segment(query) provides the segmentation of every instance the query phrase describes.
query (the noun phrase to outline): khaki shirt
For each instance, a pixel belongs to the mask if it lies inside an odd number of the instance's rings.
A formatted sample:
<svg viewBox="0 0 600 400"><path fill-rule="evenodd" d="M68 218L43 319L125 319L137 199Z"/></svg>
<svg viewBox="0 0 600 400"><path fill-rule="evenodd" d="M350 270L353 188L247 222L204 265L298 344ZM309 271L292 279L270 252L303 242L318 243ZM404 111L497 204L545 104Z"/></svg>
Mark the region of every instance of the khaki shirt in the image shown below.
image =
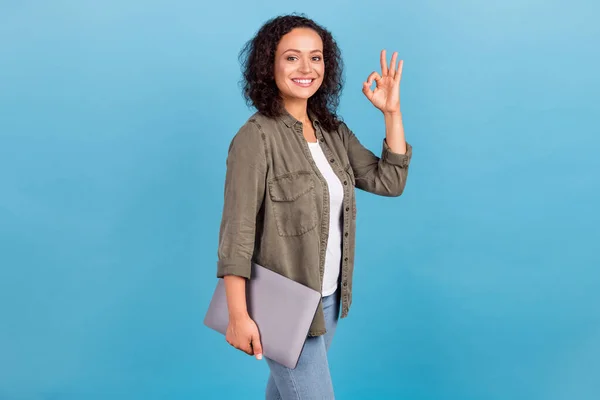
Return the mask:
<svg viewBox="0 0 600 400"><path fill-rule="evenodd" d="M330 218L328 185L315 163L303 134L303 124L286 111L281 117L269 118L257 112L248 119L231 141L226 162L227 167L224 191L224 204L219 235L217 277L236 275L251 279L251 260L321 293ZM362 145L344 122L333 132L325 131L313 114L309 113L319 143L333 170L343 184L344 193L343 208L341 269L340 273L341 305L341 318L346 318L352 301L352 283L354 259L356 210L355 187L381 196L400 196L405 187L412 148L407 142L407 154L392 153L384 139L380 158ZM308 335L319 336L326 332L322 303L320 301Z"/></svg>

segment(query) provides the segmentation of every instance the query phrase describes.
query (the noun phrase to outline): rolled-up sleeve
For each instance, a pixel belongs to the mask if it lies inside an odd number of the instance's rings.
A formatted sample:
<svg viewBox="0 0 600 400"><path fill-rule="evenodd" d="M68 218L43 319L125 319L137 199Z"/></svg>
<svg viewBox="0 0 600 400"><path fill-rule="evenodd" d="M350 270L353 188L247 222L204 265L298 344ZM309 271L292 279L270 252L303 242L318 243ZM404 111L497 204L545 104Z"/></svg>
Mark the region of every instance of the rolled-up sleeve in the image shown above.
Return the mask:
<svg viewBox="0 0 600 400"><path fill-rule="evenodd" d="M248 121L235 135L230 144L226 163L227 167L224 191L224 203L219 235L217 277L221 278L227 275L234 275L251 278L251 261L254 249L256 222L256 217L264 198L266 174L266 161L264 143L260 129L254 122Z"/></svg>
<svg viewBox="0 0 600 400"><path fill-rule="evenodd" d="M340 129L346 148L351 167L355 177L356 187L368 192L384 196L400 196L403 192L405 187L408 174L409 166L412 156L412 146L408 143L406 143L407 150L405 154L393 153L384 138L381 157L376 156L373 152L363 146L358 139L345 123L341 123Z"/></svg>

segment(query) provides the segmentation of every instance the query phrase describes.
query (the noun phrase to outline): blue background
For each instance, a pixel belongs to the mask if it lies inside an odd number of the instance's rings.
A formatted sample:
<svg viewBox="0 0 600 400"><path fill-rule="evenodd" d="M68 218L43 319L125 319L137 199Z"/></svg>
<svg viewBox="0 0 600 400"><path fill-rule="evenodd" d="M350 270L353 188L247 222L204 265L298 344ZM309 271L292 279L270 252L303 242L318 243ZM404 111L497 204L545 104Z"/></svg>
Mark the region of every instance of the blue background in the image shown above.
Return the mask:
<svg viewBox="0 0 600 400"><path fill-rule="evenodd" d="M192 1L0 1L0 400L44 399L262 399L269 367L235 349L201 323L216 282L216 254L227 148L232 137L252 112L240 98L238 51L266 19L282 13L302 11L332 31L344 54L346 83L339 112L365 145L379 154L384 131L383 117L360 92L363 80L378 67L380 49L397 50L405 61L401 93L407 140L415 147L406 191L401 198L384 198L359 191L355 298L349 318L341 320L329 357L338 399L469 399L588 400L600 398L600 260L597 247L600 235L599 79L599 6L591 1L424 1L420 2L276 1L215 3Z"/></svg>

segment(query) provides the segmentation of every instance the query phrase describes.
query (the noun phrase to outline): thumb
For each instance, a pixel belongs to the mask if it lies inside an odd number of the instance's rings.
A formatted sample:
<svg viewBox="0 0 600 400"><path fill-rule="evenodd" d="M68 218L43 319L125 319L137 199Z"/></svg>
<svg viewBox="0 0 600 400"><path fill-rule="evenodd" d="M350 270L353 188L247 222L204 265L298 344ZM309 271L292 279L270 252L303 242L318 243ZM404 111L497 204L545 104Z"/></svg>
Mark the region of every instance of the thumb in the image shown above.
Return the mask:
<svg viewBox="0 0 600 400"><path fill-rule="evenodd" d="M258 333L255 333L252 339L252 345L255 357L259 360L263 359L262 358L262 346L260 342L260 338Z"/></svg>

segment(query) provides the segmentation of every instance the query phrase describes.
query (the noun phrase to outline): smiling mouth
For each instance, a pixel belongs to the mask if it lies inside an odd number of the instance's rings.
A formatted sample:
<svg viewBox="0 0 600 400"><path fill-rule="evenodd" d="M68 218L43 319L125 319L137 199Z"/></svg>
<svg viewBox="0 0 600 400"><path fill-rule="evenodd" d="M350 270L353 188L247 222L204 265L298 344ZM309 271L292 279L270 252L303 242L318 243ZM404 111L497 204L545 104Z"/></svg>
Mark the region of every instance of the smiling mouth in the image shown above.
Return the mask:
<svg viewBox="0 0 600 400"><path fill-rule="evenodd" d="M306 79L302 79L298 78L296 79L292 79L293 82L297 85L303 87L308 87L313 83L315 79L310 78Z"/></svg>

